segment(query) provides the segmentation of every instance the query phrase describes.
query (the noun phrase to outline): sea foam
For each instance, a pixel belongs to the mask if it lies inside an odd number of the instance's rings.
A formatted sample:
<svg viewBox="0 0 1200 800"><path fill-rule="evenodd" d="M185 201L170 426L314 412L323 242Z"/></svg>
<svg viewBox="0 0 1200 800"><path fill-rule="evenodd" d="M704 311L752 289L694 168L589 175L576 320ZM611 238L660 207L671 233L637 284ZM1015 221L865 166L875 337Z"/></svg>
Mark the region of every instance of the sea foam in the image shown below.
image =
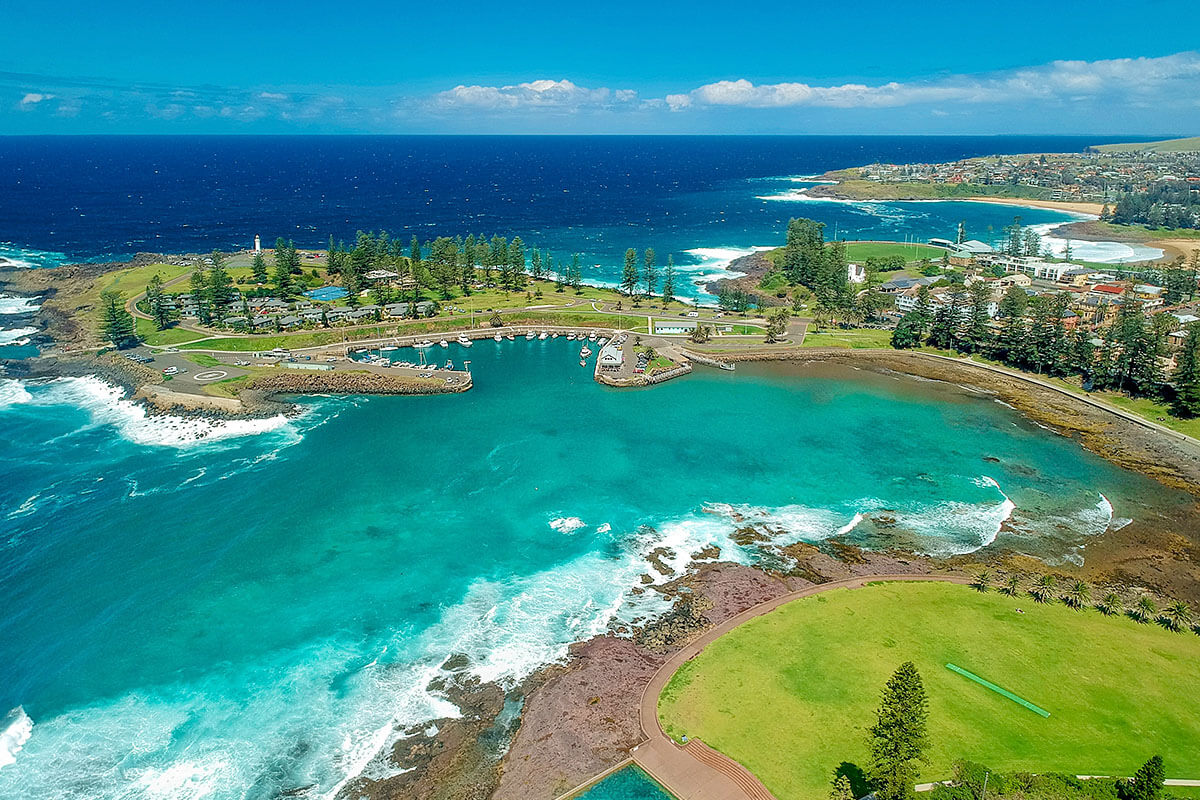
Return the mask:
<svg viewBox="0 0 1200 800"><path fill-rule="evenodd" d="M37 333L38 329L34 327L24 327L13 329L0 329L0 345L7 344L31 335Z"/></svg>
<svg viewBox="0 0 1200 800"><path fill-rule="evenodd" d="M564 534L571 533L583 527L587 524L577 517L564 517L554 519L548 523L550 528Z"/></svg>
<svg viewBox="0 0 1200 800"><path fill-rule="evenodd" d="M22 749L32 734L33 726L33 721L25 712L23 708L18 706L0 719L0 769L15 763L17 755Z"/></svg>
<svg viewBox="0 0 1200 800"><path fill-rule="evenodd" d="M20 297L4 295L0 295L0 315L15 315L32 313L38 310L41 306L36 297Z"/></svg>
<svg viewBox="0 0 1200 800"><path fill-rule="evenodd" d="M1076 260L1115 265L1127 263L1161 259L1164 253L1161 249L1139 244L1134 244L1106 241L1069 240L1072 258ZM1048 248L1055 257L1064 257L1069 239L1050 236L1049 232L1064 223L1045 223L1028 226L1042 237L1043 248ZM1098 218L1093 215L1072 214L1077 218L1083 220L1093 220Z"/></svg>
<svg viewBox="0 0 1200 800"><path fill-rule="evenodd" d="M287 427L291 421L284 415L261 419L223 420L184 417L173 415L151 415L140 405L126 398L124 390L93 377L57 378L45 383L22 384L16 381L0 382L0 407L17 403L29 403L37 405L71 405L88 411L94 425L106 425L115 428L121 436L136 444L150 446L185 447L200 443L209 443L242 436L276 431Z"/></svg>

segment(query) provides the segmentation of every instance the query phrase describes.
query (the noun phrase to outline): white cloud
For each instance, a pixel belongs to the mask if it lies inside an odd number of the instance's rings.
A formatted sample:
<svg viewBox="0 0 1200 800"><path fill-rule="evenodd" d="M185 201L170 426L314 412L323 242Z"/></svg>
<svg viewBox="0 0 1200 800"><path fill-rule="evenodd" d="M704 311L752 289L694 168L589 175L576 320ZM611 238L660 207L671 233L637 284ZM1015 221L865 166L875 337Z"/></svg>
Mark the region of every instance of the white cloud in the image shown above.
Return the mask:
<svg viewBox="0 0 1200 800"><path fill-rule="evenodd" d="M817 86L799 82L757 85L746 79L720 81L701 86L684 95L676 94L665 97L669 108L675 112L698 106L734 106L756 108L815 107L852 108L875 108L951 102L1000 104L1037 100L1077 101L1097 98L1120 99L1137 103L1165 102L1178 103L1200 95L1200 53L1188 52L1157 58L1115 59L1099 61L1057 61L1044 65L977 75L956 75L923 81Z"/></svg>
<svg viewBox="0 0 1200 800"><path fill-rule="evenodd" d="M257 97L263 100L280 101L284 101L288 99L288 95L283 93L262 91L258 93Z"/></svg>
<svg viewBox="0 0 1200 800"><path fill-rule="evenodd" d="M589 88L579 86L568 80L541 79L524 83L502 86L460 85L433 96L433 104L440 108L471 108L497 111L523 109L538 109L573 111L588 108L606 108L636 105L637 92L629 89Z"/></svg>
<svg viewBox="0 0 1200 800"><path fill-rule="evenodd" d="M45 93L38 93L32 92L25 94L19 104L22 109L30 109L45 101L53 99L56 95Z"/></svg>

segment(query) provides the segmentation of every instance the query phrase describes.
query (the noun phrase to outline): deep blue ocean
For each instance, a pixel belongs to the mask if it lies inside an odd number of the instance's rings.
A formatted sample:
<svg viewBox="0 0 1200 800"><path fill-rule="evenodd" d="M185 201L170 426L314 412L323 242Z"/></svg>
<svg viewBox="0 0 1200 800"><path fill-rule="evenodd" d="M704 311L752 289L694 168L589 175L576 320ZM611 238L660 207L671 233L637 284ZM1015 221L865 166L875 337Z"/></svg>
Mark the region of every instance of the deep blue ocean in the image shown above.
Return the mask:
<svg viewBox="0 0 1200 800"><path fill-rule="evenodd" d="M585 282L616 283L624 249L654 247L662 264L670 253L693 281L720 276L723 265L754 248L781 244L788 218L804 215L826 222L828 238L898 240L953 236L958 222L966 220L969 235L989 241L1019 213L1027 225L1070 221L1066 213L973 203L816 203L798 198L795 178L872 162L940 161L986 154L1081 150L1100 141L1093 137L157 137L0 137L0 255L42 266L71 260L120 259L137 252L197 252L248 248L257 233L269 245L280 235L302 246L324 246L329 236L352 241L357 230L386 230L404 239L473 234L520 235L529 246L547 249L558 259L582 252ZM697 294L689 282L680 294Z"/></svg>
<svg viewBox="0 0 1200 800"><path fill-rule="evenodd" d="M148 416L118 389L91 378L35 382L0 377L0 794L3 800L251 800L335 798L351 776L389 774L386 754L407 728L458 712L431 684L459 654L471 676L512 686L581 639L663 613L666 603L642 583L665 584L711 544L727 559L749 564L779 556L736 545L731 535L750 520L780 545L839 536L868 548L908 547L939 556L972 551L994 542L1053 562L1085 560L1092 537L1189 499L1115 467L985 396L947 384L812 365L745 366L732 373L706 369L647 391L612 391L594 383L571 341L521 340L450 349L453 360L472 359L475 387L469 394L434 397L308 398L299 418L230 422ZM314 245L362 227L431 236L462 231L518 233L533 244L592 253L601 280L627 245L693 255L700 271L707 251L775 243L792 214L817 216L847 235L899 239L947 233L965 213L973 230L1009 222L1014 209L975 204L839 204L788 199L798 176L874 159L941 159L1000 150L1077 149L1087 142L1043 139L80 139L0 139L0 239L13 243L3 253L39 265L147 251L245 247L255 232ZM37 299L0 297L0 348L27 335ZM642 796L618 780L597 790L598 796ZM658 549L669 570L646 561Z"/></svg>

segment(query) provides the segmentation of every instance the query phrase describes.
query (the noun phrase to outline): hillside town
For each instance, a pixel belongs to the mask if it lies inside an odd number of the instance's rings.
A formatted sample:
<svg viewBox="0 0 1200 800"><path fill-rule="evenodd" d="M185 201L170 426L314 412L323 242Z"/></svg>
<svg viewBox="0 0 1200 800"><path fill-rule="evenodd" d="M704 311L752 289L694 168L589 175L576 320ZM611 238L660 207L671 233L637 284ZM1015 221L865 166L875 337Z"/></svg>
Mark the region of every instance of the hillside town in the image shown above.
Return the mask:
<svg viewBox="0 0 1200 800"><path fill-rule="evenodd" d="M1194 187L1200 192L1200 151L1162 152L1148 150L1139 152L1098 152L1039 154L970 158L944 163L875 163L839 173L838 177L882 183L918 184L922 183L946 186L1022 187L1043 190L1044 199L1106 203L1118 201L1120 195L1145 192L1153 185L1164 182Z"/></svg>

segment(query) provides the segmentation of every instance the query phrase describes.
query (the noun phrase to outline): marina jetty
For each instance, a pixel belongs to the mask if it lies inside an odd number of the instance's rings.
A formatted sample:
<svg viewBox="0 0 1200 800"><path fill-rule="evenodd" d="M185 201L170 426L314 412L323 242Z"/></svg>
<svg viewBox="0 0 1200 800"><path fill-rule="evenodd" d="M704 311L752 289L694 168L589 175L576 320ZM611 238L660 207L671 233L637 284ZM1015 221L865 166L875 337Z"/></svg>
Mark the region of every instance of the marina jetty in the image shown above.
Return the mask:
<svg viewBox="0 0 1200 800"><path fill-rule="evenodd" d="M689 373L693 370L689 358L673 344L660 342L657 347L651 344L641 344L640 337L630 343L628 334L621 332L602 344L594 368L594 380L604 385L622 388L651 386Z"/></svg>

